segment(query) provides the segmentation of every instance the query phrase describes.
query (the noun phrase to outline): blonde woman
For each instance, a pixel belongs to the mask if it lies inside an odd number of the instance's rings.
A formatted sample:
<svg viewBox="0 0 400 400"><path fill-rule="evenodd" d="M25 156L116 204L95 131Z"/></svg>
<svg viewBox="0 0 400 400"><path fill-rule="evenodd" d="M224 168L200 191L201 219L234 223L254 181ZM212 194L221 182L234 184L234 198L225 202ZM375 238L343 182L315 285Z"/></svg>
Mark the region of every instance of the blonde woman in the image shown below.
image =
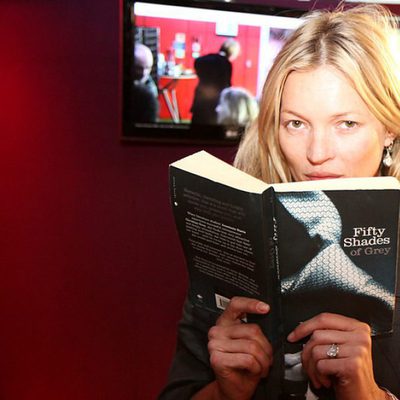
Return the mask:
<svg viewBox="0 0 400 400"><path fill-rule="evenodd" d="M224 89L221 93L218 105L216 108L217 114L217 123L225 127L227 131L238 134L253 121L256 119L259 109L256 98L247 90L241 87L230 87Z"/></svg>
<svg viewBox="0 0 400 400"><path fill-rule="evenodd" d="M237 167L268 182L279 182L365 176L390 175L399 178L400 92L399 69L391 47L395 30L391 24L392 18L384 8L377 6L362 6L351 9L311 13L302 25L290 37L275 60L264 87L258 120L245 135L238 152L235 163ZM230 400L291 398L356 400L373 400L394 399L400 395L400 312L397 298L394 334L371 339L371 329L366 323L337 314L320 314L301 324L288 335L288 342L306 340L301 357L302 367L310 382L309 389L303 397L280 397L281 381L274 376L274 349L257 325L241 323L240 318L247 313L264 314L269 312L269 305L253 299L235 297L221 316L217 319L186 302L179 330L177 350L167 386L161 395L160 399L219 399ZM340 352L331 357L329 351L332 343L339 344Z"/></svg>

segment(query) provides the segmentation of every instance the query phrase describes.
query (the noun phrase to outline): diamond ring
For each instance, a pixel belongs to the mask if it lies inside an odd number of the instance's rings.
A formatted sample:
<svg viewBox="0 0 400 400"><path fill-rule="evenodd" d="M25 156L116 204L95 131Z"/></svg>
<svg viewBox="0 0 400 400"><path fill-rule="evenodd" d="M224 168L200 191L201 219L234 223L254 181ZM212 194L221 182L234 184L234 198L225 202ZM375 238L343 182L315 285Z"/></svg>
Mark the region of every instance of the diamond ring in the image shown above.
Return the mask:
<svg viewBox="0 0 400 400"><path fill-rule="evenodd" d="M334 344L331 344L326 353L327 357L330 358L337 358L339 353L339 346L337 344L333 343Z"/></svg>

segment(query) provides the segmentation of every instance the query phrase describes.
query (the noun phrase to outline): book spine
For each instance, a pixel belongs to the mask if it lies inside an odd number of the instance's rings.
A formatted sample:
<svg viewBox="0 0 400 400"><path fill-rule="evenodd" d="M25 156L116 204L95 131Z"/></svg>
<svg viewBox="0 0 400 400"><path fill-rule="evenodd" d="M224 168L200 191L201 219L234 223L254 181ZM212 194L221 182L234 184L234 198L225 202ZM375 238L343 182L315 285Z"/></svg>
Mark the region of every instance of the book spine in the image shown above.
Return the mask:
<svg viewBox="0 0 400 400"><path fill-rule="evenodd" d="M277 222L275 212L275 194L272 188L263 193L263 226L266 260L265 264L267 277L266 282L267 301L271 307L269 324L266 328L266 332L269 339L275 346L280 347L282 339L283 326L282 323L281 295L280 282L279 259L278 232Z"/></svg>
<svg viewBox="0 0 400 400"><path fill-rule="evenodd" d="M263 197L264 219L264 226L263 230L265 235L264 241L266 245L265 253L269 256L266 263L267 269L267 284L268 302L271 308L269 319L265 322L268 324L265 328L265 332L274 349L274 368L271 370L267 384L267 391L276 392L276 387L281 388L284 380L285 367L284 360L284 345L285 339L283 333L283 315L281 297L280 270L279 255L279 240L276 210L276 197L273 187L265 192ZM279 396L283 395L280 392Z"/></svg>

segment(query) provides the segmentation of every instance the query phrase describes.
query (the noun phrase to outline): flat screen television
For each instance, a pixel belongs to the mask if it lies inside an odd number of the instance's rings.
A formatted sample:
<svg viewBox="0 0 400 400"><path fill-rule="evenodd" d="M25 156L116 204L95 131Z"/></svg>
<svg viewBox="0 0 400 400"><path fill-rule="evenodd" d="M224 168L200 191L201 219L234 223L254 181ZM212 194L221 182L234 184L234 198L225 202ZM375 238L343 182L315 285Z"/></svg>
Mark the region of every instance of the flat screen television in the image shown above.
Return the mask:
<svg viewBox="0 0 400 400"><path fill-rule="evenodd" d="M163 0L147 0L141 1L123 0L123 60L122 139L129 141L149 141L224 144L236 144L249 121L256 115L262 88L272 62L288 34L300 24L302 11L283 9L265 4L259 5L223 1ZM238 55L229 59L229 54L235 46L240 48Z"/></svg>

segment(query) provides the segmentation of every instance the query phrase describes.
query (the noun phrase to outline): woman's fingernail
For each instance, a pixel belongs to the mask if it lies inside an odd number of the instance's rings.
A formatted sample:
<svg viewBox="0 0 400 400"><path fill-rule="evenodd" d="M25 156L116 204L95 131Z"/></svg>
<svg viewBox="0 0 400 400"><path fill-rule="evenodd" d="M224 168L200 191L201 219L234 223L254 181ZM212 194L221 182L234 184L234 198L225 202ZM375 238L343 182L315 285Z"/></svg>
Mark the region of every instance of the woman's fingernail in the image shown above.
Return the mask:
<svg viewBox="0 0 400 400"><path fill-rule="evenodd" d="M268 312L270 308L269 305L263 302L259 302L257 305L257 310L263 313Z"/></svg>
<svg viewBox="0 0 400 400"><path fill-rule="evenodd" d="M293 340L294 336L293 332L292 332L287 336L287 340L289 341Z"/></svg>

